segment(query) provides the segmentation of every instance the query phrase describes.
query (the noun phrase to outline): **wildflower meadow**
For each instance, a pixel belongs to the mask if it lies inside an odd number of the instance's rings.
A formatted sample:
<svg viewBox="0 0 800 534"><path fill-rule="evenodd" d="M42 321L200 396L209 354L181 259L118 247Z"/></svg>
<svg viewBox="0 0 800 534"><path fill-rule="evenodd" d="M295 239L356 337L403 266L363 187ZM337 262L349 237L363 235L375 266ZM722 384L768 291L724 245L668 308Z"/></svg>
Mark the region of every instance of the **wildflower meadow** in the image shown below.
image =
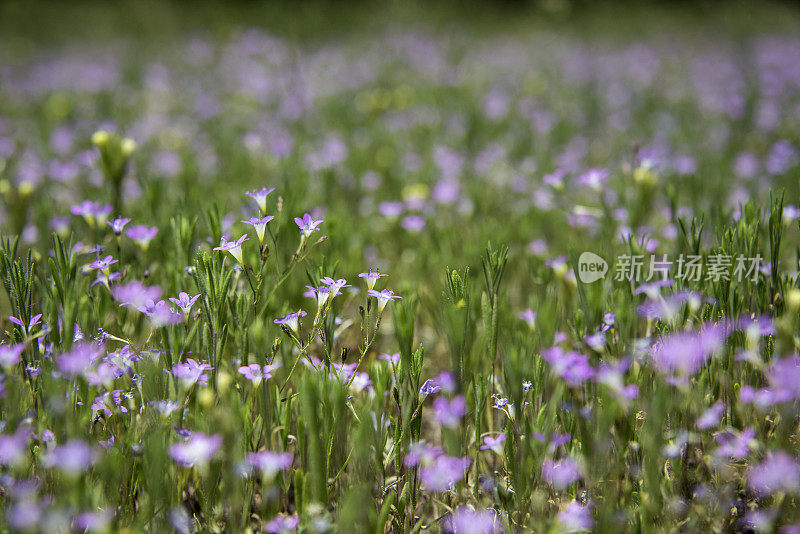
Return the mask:
<svg viewBox="0 0 800 534"><path fill-rule="evenodd" d="M703 9L682 3L600 4L565 1L492 4L388 7L304 2L271 9L255 3L0 3L0 532L539 533L581 532L799 533L800 526L800 12L791 4L722 2Z"/></svg>

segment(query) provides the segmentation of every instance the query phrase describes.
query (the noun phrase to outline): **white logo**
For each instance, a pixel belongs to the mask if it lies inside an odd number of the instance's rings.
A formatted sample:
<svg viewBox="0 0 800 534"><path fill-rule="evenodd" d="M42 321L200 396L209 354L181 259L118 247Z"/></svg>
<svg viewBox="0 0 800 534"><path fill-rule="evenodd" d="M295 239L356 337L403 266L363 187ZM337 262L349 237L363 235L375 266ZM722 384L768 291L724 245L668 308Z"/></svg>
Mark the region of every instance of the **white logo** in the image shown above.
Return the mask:
<svg viewBox="0 0 800 534"><path fill-rule="evenodd" d="M608 264L603 258L591 252L586 251L581 254L578 261L578 276L581 282L588 284L604 278L608 271Z"/></svg>

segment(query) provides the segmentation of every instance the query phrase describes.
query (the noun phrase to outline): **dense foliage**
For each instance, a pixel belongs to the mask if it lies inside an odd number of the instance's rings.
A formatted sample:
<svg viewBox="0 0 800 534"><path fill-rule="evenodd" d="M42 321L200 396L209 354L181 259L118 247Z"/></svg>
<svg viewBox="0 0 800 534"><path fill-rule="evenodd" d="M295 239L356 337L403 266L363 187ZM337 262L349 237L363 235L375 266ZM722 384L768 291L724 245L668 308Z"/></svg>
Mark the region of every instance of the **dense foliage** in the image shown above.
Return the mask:
<svg viewBox="0 0 800 534"><path fill-rule="evenodd" d="M299 42L239 27L226 33L174 34L156 54L142 54L134 38L31 47L14 40L0 52L0 184L2 190L0 408L0 529L17 531L342 532L701 532L800 531L800 283L797 272L800 255L800 37L779 32L733 38L707 33L658 33L643 39L540 30L506 35L402 27L381 35Z"/></svg>

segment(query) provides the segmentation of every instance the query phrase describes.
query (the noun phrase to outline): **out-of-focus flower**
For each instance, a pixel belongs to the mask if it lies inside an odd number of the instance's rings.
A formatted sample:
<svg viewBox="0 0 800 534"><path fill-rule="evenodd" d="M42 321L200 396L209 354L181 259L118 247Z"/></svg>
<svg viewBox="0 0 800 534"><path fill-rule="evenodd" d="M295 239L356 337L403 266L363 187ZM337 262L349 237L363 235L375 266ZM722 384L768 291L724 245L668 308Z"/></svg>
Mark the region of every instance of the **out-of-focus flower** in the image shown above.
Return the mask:
<svg viewBox="0 0 800 534"><path fill-rule="evenodd" d="M102 532L106 530L114 515L112 511L108 510L102 510L98 511L85 512L77 515L72 520L73 528L82 532Z"/></svg>
<svg viewBox="0 0 800 534"><path fill-rule="evenodd" d="M272 519L264 525L264 530L272 534L285 534L295 532L299 525L299 518L295 515L285 515L281 514Z"/></svg>
<svg viewBox="0 0 800 534"><path fill-rule="evenodd" d="M56 446L46 453L44 457L44 464L48 467L54 467L67 474L73 475L77 475L84 472L96 461L97 457L96 451L83 441L77 440L70 440L62 445Z"/></svg>
<svg viewBox="0 0 800 534"><path fill-rule="evenodd" d="M721 445L713 452L716 457L743 459L748 456L751 444L755 441L755 430L751 428L747 428L737 434L727 431L720 432L714 435L715 440Z"/></svg>
<svg viewBox="0 0 800 534"><path fill-rule="evenodd" d="M585 381L591 379L594 375L594 370L589 363L588 356L572 351L567 353L559 346L558 345L542 351L542 356L551 366L554 373L562 378L570 385L574 387L580 386Z"/></svg>
<svg viewBox="0 0 800 534"><path fill-rule="evenodd" d="M777 394L784 397L795 399L800 399L800 356L792 356L774 362L770 367L766 374L770 384Z"/></svg>
<svg viewBox="0 0 800 534"><path fill-rule="evenodd" d="M437 422L442 425L448 427L457 427L460 423L462 418L466 413L466 401L462 395L458 395L449 401L444 397L437 397L434 401L433 405Z"/></svg>
<svg viewBox="0 0 800 534"><path fill-rule="evenodd" d="M140 281L134 280L125 285L119 285L112 288L111 292L115 299L120 302L119 306L129 306L137 309L145 305L149 302L157 301L161 295L161 288L157 286L146 286Z"/></svg>
<svg viewBox="0 0 800 534"><path fill-rule="evenodd" d="M254 468L261 472L262 475L269 478L281 471L289 468L292 464L293 458L290 453L278 453L267 450L254 453L250 453L247 457L247 463Z"/></svg>
<svg viewBox="0 0 800 534"><path fill-rule="evenodd" d="M770 495L778 492L795 493L800 492L800 461L783 451L775 451L759 464L751 467L747 473L748 485L759 494Z"/></svg>
<svg viewBox="0 0 800 534"><path fill-rule="evenodd" d="M180 323L184 321L184 316L172 310L166 301L160 300L156 302L150 301L139 307L139 311L145 314L148 318L153 326L157 328Z"/></svg>
<svg viewBox="0 0 800 534"><path fill-rule="evenodd" d="M537 314L530 308L518 313L518 318L524 321L528 326L531 330L535 329L536 324L536 320Z"/></svg>
<svg viewBox="0 0 800 534"><path fill-rule="evenodd" d="M102 205L96 202L86 200L79 204L73 205L70 209L70 211L73 215L80 216L91 226L99 227L103 225L112 211L112 206L108 204Z"/></svg>
<svg viewBox="0 0 800 534"><path fill-rule="evenodd" d="M184 442L176 443L171 445L168 452L170 457L178 463L186 467L201 466L206 465L212 458L216 452L222 445L222 436L215 434L210 436L200 432L192 432L191 436Z"/></svg>
<svg viewBox="0 0 800 534"><path fill-rule="evenodd" d="M579 465L572 459L566 458L558 461L548 459L543 462L542 467L542 474L545 481L554 487L553 488L559 491L566 489L572 484L581 478L581 470Z"/></svg>
<svg viewBox="0 0 800 534"><path fill-rule="evenodd" d="M495 437L487 435L483 437L484 444L480 446L480 450L491 450L499 454L503 453L502 452L502 445L507 439L505 433L501 433Z"/></svg>
<svg viewBox="0 0 800 534"><path fill-rule="evenodd" d="M267 365L251 364L247 366L242 366L238 368L238 373L243 375L246 379L251 381L255 387L260 385L261 381L272 378L272 372L276 367L273 365Z"/></svg>
<svg viewBox="0 0 800 534"><path fill-rule="evenodd" d="M0 366L7 371L21 361L21 355L25 347L21 342L20 344L10 345L4 344L0 346Z"/></svg>
<svg viewBox="0 0 800 534"><path fill-rule="evenodd" d="M27 426L20 425L13 435L0 435L0 466L12 466L19 465L25 460L29 441L31 434L31 429Z"/></svg>
<svg viewBox="0 0 800 534"><path fill-rule="evenodd" d="M196 383L203 385L207 383L208 376L204 373L213 368L205 363L198 363L196 360L189 358L186 362L175 364L171 370L171 374L180 381L184 388L188 388L192 386Z"/></svg>
<svg viewBox="0 0 800 534"><path fill-rule="evenodd" d="M472 461L467 457L453 457L442 455L437 457L428 465L421 466L419 472L420 478L424 486L428 491L441 492L450 491L455 483L463 479L466 470Z"/></svg>
<svg viewBox="0 0 800 534"><path fill-rule="evenodd" d="M481 510L475 510L462 506L444 520L442 527L443 532L447 534L501 534L504 530L497 513L491 509Z"/></svg>
<svg viewBox="0 0 800 534"><path fill-rule="evenodd" d="M703 430L718 426L725 412L725 404L720 401L718 401L710 407L696 420L696 428Z"/></svg>
<svg viewBox="0 0 800 534"><path fill-rule="evenodd" d="M124 228L131 220L130 218L118 218L111 221L106 221L106 224L111 227L112 231L117 237L121 236Z"/></svg>
<svg viewBox="0 0 800 534"><path fill-rule="evenodd" d="M74 345L70 351L56 357L56 365L60 372L68 376L73 377L84 373L92 367L101 355L101 347L94 343L86 342L82 342Z"/></svg>
<svg viewBox="0 0 800 534"><path fill-rule="evenodd" d="M132 227L131 227L126 231L126 235L138 245L141 249L146 251L149 247L151 241L154 239L158 232L158 227L148 227L144 225L137 225Z"/></svg>
<svg viewBox="0 0 800 534"><path fill-rule="evenodd" d="M583 505L576 501L571 501L566 508L559 512L557 516L558 521L562 524L565 532L571 533L584 532L592 529L594 522L591 515L591 507Z"/></svg>
<svg viewBox="0 0 800 534"><path fill-rule="evenodd" d="M663 337L656 342L651 349L651 355L654 366L662 373L675 376L680 379L686 378L698 372L710 357L719 350L722 344L722 330L714 325L708 325L695 332L680 332Z"/></svg>

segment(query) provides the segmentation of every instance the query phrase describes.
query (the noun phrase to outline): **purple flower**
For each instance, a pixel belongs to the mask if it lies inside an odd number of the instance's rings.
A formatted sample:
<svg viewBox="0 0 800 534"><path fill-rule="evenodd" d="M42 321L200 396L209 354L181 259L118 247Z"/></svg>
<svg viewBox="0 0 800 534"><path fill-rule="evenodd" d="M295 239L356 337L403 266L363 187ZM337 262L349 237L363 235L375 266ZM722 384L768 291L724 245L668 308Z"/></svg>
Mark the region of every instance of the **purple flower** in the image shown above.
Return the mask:
<svg viewBox="0 0 800 534"><path fill-rule="evenodd" d="M13 435L0 435L0 466L13 466L21 464L25 459L28 448L28 444L31 433L30 427L20 425Z"/></svg>
<svg viewBox="0 0 800 534"><path fill-rule="evenodd" d="M591 507L583 505L576 501L572 501L565 509L558 513L557 518L562 525L565 532L574 533L588 531L592 528L594 523L591 514Z"/></svg>
<svg viewBox="0 0 800 534"><path fill-rule="evenodd" d="M388 289L385 289L379 292L374 290L368 290L368 295L375 297L378 301L378 308L380 314L385 307L387 303L393 300L402 299L399 295L394 295L392 291Z"/></svg>
<svg viewBox="0 0 800 534"><path fill-rule="evenodd" d="M73 377L84 373L91 368L100 357L101 353L101 347L96 344L88 342L82 342L74 345L70 351L56 357L56 365L60 372L68 376Z"/></svg>
<svg viewBox="0 0 800 534"><path fill-rule="evenodd" d="M221 242L220 246L214 248L213 250L226 251L230 253L236 260L239 264L243 264L242 244L249 239L246 233L235 241L225 241Z"/></svg>
<svg viewBox="0 0 800 534"><path fill-rule="evenodd" d="M278 319L273 320L274 324L284 325L288 328L293 332L297 332L299 327L299 318L307 316L306 311L300 310L297 312L290 313L283 317Z"/></svg>
<svg viewBox="0 0 800 534"><path fill-rule="evenodd" d="M195 523L183 507L178 507L173 509L169 512L168 519L171 526L180 534L191 534L195 532Z"/></svg>
<svg viewBox="0 0 800 534"><path fill-rule="evenodd" d="M394 218L398 216L403 212L404 206L402 202L396 201L386 201L379 204L378 209L379 213L385 217L390 218Z"/></svg>
<svg viewBox="0 0 800 534"><path fill-rule="evenodd" d="M511 408L513 408L513 404L510 402L508 398L503 397L495 393L492 397L493 397L494 401L493 408L499 410L506 411Z"/></svg>
<svg viewBox="0 0 800 534"><path fill-rule="evenodd" d="M378 356L379 359L384 360L388 362L393 365L399 364L400 360L400 353L392 353L394 354L383 353Z"/></svg>
<svg viewBox="0 0 800 534"><path fill-rule="evenodd" d="M771 365L766 374L770 384L777 394L787 398L800 399L800 356L792 356L776 361Z"/></svg>
<svg viewBox="0 0 800 534"><path fill-rule="evenodd" d="M111 221L106 221L106 224L111 227L113 232L117 237L121 236L124 228L131 220L130 218L118 218Z"/></svg>
<svg viewBox="0 0 800 534"><path fill-rule="evenodd" d="M34 326L38 325L41 321L42 314L37 314L30 318L27 326L18 318L13 316L9 316L9 321L21 327L23 332L27 333L31 331Z"/></svg>
<svg viewBox="0 0 800 534"><path fill-rule="evenodd" d="M462 479L471 462L468 457L453 457L441 455L434 459L431 464L422 466L419 471L420 478L424 486L428 491L441 492L450 491L455 483Z"/></svg>
<svg viewBox="0 0 800 534"><path fill-rule="evenodd" d="M542 356L551 366L554 373L562 378L570 385L574 387L578 387L585 381L594 377L594 370L589 363L588 356L572 351L566 354L560 346L555 346L542 351Z"/></svg>
<svg viewBox="0 0 800 534"><path fill-rule="evenodd" d="M632 295L638 295L644 293L650 300L657 300L661 295L660 289L666 287L670 287L673 285L673 281L667 279L663 279L647 283L641 285L632 291Z"/></svg>
<svg viewBox="0 0 800 534"><path fill-rule="evenodd" d="M651 357L656 368L664 374L673 375L683 378L693 375L703 367L707 360L722 346L722 332L720 328L708 325L696 332L680 332L663 337L651 347Z"/></svg>
<svg viewBox="0 0 800 534"><path fill-rule="evenodd" d="M710 407L696 420L696 428L703 430L718 426L725 412L726 408L724 402L718 401Z"/></svg>
<svg viewBox="0 0 800 534"><path fill-rule="evenodd" d="M518 314L518 318L526 322L530 329L534 329L537 315L530 307Z"/></svg>
<svg viewBox="0 0 800 534"><path fill-rule="evenodd" d="M610 173L607 169L592 168L587 171L578 178L578 182L580 185L589 187L596 190L600 190L604 185Z"/></svg>
<svg viewBox="0 0 800 534"><path fill-rule="evenodd" d="M776 451L770 455L760 464L750 467L747 473L748 485L759 494L768 495L778 492L795 493L800 492L800 463L793 457L782 451Z"/></svg>
<svg viewBox="0 0 800 534"><path fill-rule="evenodd" d="M7 520L9 525L14 529L20 531L35 530L34 527L40 522L42 515L42 510L39 504L31 500L25 499L10 506L8 510Z"/></svg>
<svg viewBox="0 0 800 534"><path fill-rule="evenodd" d="M483 437L484 444L480 446L480 450L492 450L498 454L502 452L502 443L506 441L507 437L506 437L505 433L501 433L495 437L488 435Z"/></svg>
<svg viewBox="0 0 800 534"><path fill-rule="evenodd" d="M713 452L716 457L744 459L748 456L750 447L755 438L755 430L751 428L747 428L737 434L727 431L720 432L714 435L715 440L721 445Z"/></svg>
<svg viewBox="0 0 800 534"><path fill-rule="evenodd" d="M265 233L267 224L274 219L273 215L260 218L256 217L249 218L251 219L239 221L245 224L248 224L254 227L258 237L259 243L263 243Z"/></svg>
<svg viewBox="0 0 800 534"><path fill-rule="evenodd" d="M169 456L178 463L186 467L202 466L208 463L222 444L222 436L217 434L209 436L200 432L193 432L189 438L184 442L172 444L169 448Z"/></svg>
<svg viewBox="0 0 800 534"><path fill-rule="evenodd" d="M638 396L638 385L630 385L626 386L624 382L624 375L627 371L630 365L630 361L624 359L613 363L603 363L598 367L595 379L596 382L603 384L610 388L616 395L623 402L632 400Z"/></svg>
<svg viewBox="0 0 800 534"><path fill-rule="evenodd" d="M638 307L637 311L639 315L645 318L653 319L657 318L671 323L682 312L684 305L688 305L691 309L699 308L703 301L702 297L699 293L688 291L683 291L672 295L659 297L654 300L649 300Z"/></svg>
<svg viewBox="0 0 800 534"><path fill-rule="evenodd" d="M149 404L152 408L162 416L166 417L173 413L176 410L182 406L179 403L171 399L166 400L152 401Z"/></svg>
<svg viewBox="0 0 800 534"><path fill-rule="evenodd" d="M115 286L111 291L114 298L120 302L119 306L129 306L137 309L145 305L149 302L158 300L161 295L161 289L157 286L145 286L142 282L134 280L125 285L119 286Z"/></svg>
<svg viewBox="0 0 800 534"><path fill-rule="evenodd" d="M118 410L122 413L128 413L127 407L123 405L124 400L123 392L120 390L115 390L110 392L106 392L102 395L95 398L91 408L95 412L103 412L105 415L110 417L114 415L114 410Z"/></svg>
<svg viewBox="0 0 800 534"><path fill-rule="evenodd" d="M12 345L5 345L7 344L0 345L0 367L8 370L17 364L21 361L21 355L25 347L22 343Z"/></svg>
<svg viewBox="0 0 800 534"><path fill-rule="evenodd" d="M559 190L563 189L564 185L564 179L566 176L566 171L562 169L555 169L552 173L546 174L542 177L542 182L547 185Z"/></svg>
<svg viewBox="0 0 800 534"><path fill-rule="evenodd" d="M447 534L500 534L504 531L496 512L490 509L482 510L474 510L463 506L458 508L455 512L444 520L442 527L443 532Z"/></svg>
<svg viewBox="0 0 800 534"><path fill-rule="evenodd" d="M242 366L238 368L238 372L243 375L246 379L252 381L254 386L258 386L262 380L267 380L273 377L271 373L276 367L273 365L267 365L261 366L257 364L251 364L247 366Z"/></svg>
<svg viewBox="0 0 800 534"><path fill-rule="evenodd" d="M173 311L169 306L166 301L161 300L156 302L150 301L139 307L139 311L143 313L147 316L154 327L158 328L174 324L178 324L184 321L184 316Z"/></svg>
<svg viewBox="0 0 800 534"><path fill-rule="evenodd" d="M437 397L434 401L433 405L435 413L435 417L438 423L444 426L453 428L459 425L462 417L466 414L466 401L462 395L458 395L450 401L443 397Z"/></svg>
<svg viewBox="0 0 800 534"><path fill-rule="evenodd" d="M77 475L84 472L96 461L97 457L96 451L92 449L89 445L79 440L69 440L64 445L56 446L45 455L44 460L45 467L55 467L67 474L73 475Z"/></svg>
<svg viewBox="0 0 800 534"><path fill-rule="evenodd" d="M178 298L170 297L169 300L174 304L180 308L184 315L188 316L190 312L192 307L196 301L200 296L200 294L191 297L185 292L179 292Z"/></svg>
<svg viewBox="0 0 800 534"><path fill-rule="evenodd" d="M413 467L418 465L421 463L431 463L439 456L443 454L442 450L437 447L430 446L423 442L409 444L408 452L404 459L404 465L407 467Z"/></svg>
<svg viewBox="0 0 800 534"><path fill-rule="evenodd" d="M283 534L297 531L299 524L299 517L295 515L290 516L281 514L272 519L264 525L264 530L272 534Z"/></svg>
<svg viewBox="0 0 800 534"><path fill-rule="evenodd" d="M213 368L205 363L198 363L196 360L189 358L186 362L175 364L172 369L171 374L180 381L184 388L188 388L197 383L205 385L208 378L205 372Z"/></svg>
<svg viewBox="0 0 800 534"><path fill-rule="evenodd" d="M401 222L401 226L406 230L413 233L418 233L422 231L426 226L426 222L425 218L419 215L409 215L403 218Z"/></svg>
<svg viewBox="0 0 800 534"><path fill-rule="evenodd" d="M265 476L270 478L282 470L288 469L292 465L293 459L291 453L278 453L267 450L248 454L247 461L248 464L261 472Z"/></svg>
<svg viewBox="0 0 800 534"><path fill-rule="evenodd" d="M320 282L328 287L329 291L329 298L333 299L332 298L340 294L340 290L345 287L351 287L345 279L341 279L335 280L330 277L324 277L320 279Z"/></svg>
<svg viewBox="0 0 800 534"><path fill-rule="evenodd" d="M97 511L86 512L79 514L74 517L72 522L75 529L84 532L105 532L115 513L109 510L101 510Z"/></svg>
<svg viewBox="0 0 800 534"><path fill-rule="evenodd" d="M369 290L373 290L376 283L379 278L384 277L389 275L380 273L378 269L372 270L371 269L366 273L359 273L357 277L364 278Z"/></svg>
<svg viewBox="0 0 800 534"><path fill-rule="evenodd" d="M436 379L427 379L423 384L420 389L420 394L425 396L434 394L440 391L441 387Z"/></svg>
<svg viewBox="0 0 800 534"><path fill-rule="evenodd" d="M545 481L551 485L558 491L566 489L572 484L581 478L581 470L579 464L568 458L558 461L548 459L544 461L542 465L542 474Z"/></svg>
<svg viewBox="0 0 800 534"><path fill-rule="evenodd" d="M760 410L765 410L773 405L790 401L792 397L784 391L777 391L770 388L762 388L758 390L748 385L740 387L739 394L739 399L742 403L749 404L755 404Z"/></svg>
<svg viewBox="0 0 800 534"><path fill-rule="evenodd" d="M83 217L88 224L99 227L104 223L111 212L113 208L108 204L104 205L91 201L87 200L77 205L73 205L70 209L70 212L74 215Z"/></svg>
<svg viewBox="0 0 800 534"><path fill-rule="evenodd" d="M108 274L111 265L119 261L115 259L110 255L108 255L101 259L97 259L89 265L89 268L99 270L106 274Z"/></svg>
<svg viewBox="0 0 800 534"><path fill-rule="evenodd" d="M264 188L255 191L247 192L245 194L255 200L258 206L262 213L266 213L267 209L266 204L266 200L269 194L276 190L273 188L268 188L264 187Z"/></svg>
<svg viewBox="0 0 800 534"><path fill-rule="evenodd" d="M158 227L148 227L145 225L137 225L128 229L126 233L128 237L139 245L142 250L147 250L152 239L158 234Z"/></svg>
<svg viewBox="0 0 800 534"><path fill-rule="evenodd" d="M315 231L319 230L318 226L324 221L323 219L317 220L313 219L309 213L305 213L303 218L295 217L294 221L297 225L299 227L302 238L305 239Z"/></svg>
<svg viewBox="0 0 800 534"><path fill-rule="evenodd" d="M332 294L330 290L327 286L322 286L315 288L310 286L306 286L308 290L304 295L308 297L315 298L317 303L317 307L318 311L323 309L327 302L332 299Z"/></svg>

